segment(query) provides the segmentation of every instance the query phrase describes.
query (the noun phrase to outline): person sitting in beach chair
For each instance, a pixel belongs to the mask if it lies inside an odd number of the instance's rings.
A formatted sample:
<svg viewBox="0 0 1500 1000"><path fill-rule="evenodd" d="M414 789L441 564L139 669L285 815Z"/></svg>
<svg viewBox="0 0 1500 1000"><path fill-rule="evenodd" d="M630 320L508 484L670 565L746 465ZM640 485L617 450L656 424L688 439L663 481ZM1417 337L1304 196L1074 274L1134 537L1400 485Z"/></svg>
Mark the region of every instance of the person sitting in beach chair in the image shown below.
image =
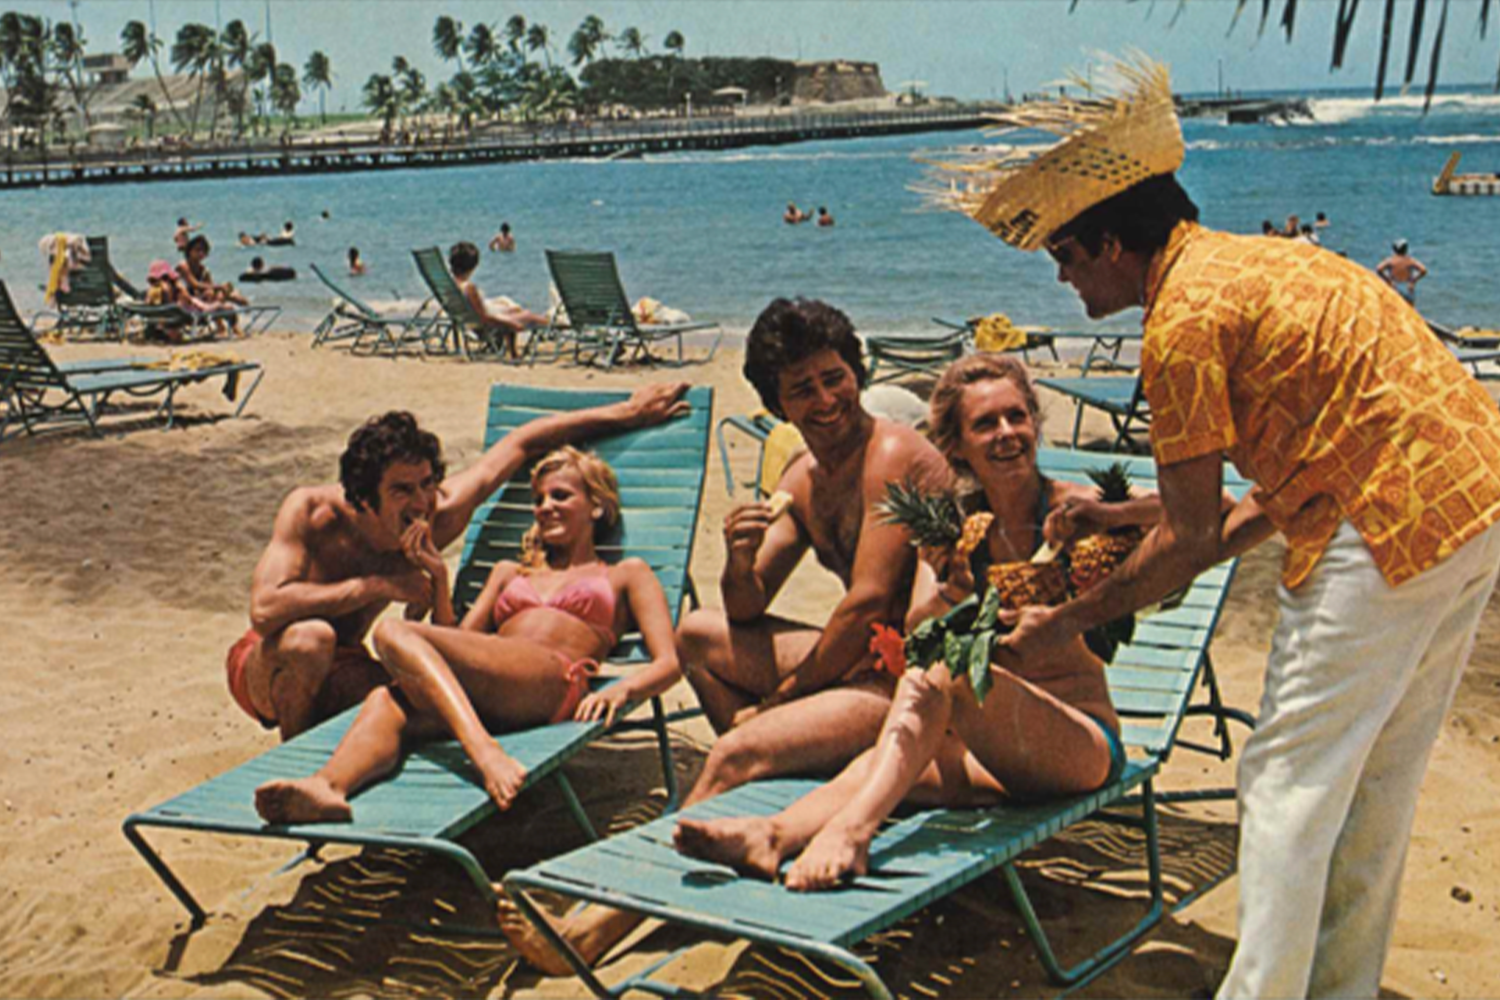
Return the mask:
<svg viewBox="0 0 1500 1000"><path fill-rule="evenodd" d="M167 310L171 314L152 318L145 325L146 338L176 344L186 340L186 329L193 315L212 312L215 306L191 294L175 268L166 260L155 260L148 269L147 288L144 301L146 306L177 306L182 312ZM223 333L223 321L215 319L215 333Z"/></svg>
<svg viewBox="0 0 1500 1000"><path fill-rule="evenodd" d="M497 334L500 346L509 358L519 357L516 345L518 332L548 325L548 318L515 305L498 307L486 299L471 278L481 259L478 248L472 243L462 241L449 248L449 268L462 293L484 324L484 333Z"/></svg>
<svg viewBox="0 0 1500 1000"><path fill-rule="evenodd" d="M297 488L283 501L268 545L255 568L250 597L250 627L228 652L226 670L230 693L245 712L266 728L278 727L284 740L361 701L386 679L386 672L366 649L364 636L392 601L427 609L435 606L435 582L409 540L417 523L439 553L461 535L473 512L526 462L560 445L618 428L653 425L682 412L685 384L661 384L641 388L627 402L534 420L496 444L472 467L447 479L438 437L419 429L412 415L396 411L370 420L353 434L340 460L340 484Z"/></svg>
<svg viewBox="0 0 1500 1000"><path fill-rule="evenodd" d="M619 494L613 470L597 456L564 445L541 460L530 475L536 520L522 542L523 563L499 561L460 626L456 621L446 566L433 540L432 522L418 518L401 533L402 553L431 583L431 623L385 618L373 630L380 661L397 685L371 690L358 717L325 765L309 778L267 782L256 791L256 810L269 823L345 822L351 818L349 795L392 770L412 741L449 734L458 739L499 810L507 809L524 784L527 771L492 739L487 725L510 730L573 719L611 723L626 705L662 693L680 678L669 609L663 588L645 561L635 557L607 565L594 547L619 521ZM629 677L590 694L589 681L621 633L639 629L653 660Z"/></svg>
<svg viewBox="0 0 1500 1000"><path fill-rule="evenodd" d="M184 259L177 267L178 281L185 291L202 305L199 311L225 310L224 319L216 321L216 327L225 326L231 331L238 330L238 317L232 312L235 308L249 305L248 299L229 282L216 283L205 262L211 251L211 245L207 237L200 234L191 238L184 249Z"/></svg>
<svg viewBox="0 0 1500 1000"><path fill-rule="evenodd" d="M900 625L906 618L917 559L906 529L885 522L877 508L890 482L909 478L922 483L945 486L950 474L941 453L915 430L871 416L860 401L865 375L859 340L846 314L821 301L776 299L760 314L747 338L744 371L769 410L796 426L809 449L792 460L778 483L789 503L756 502L735 507L723 523L727 558L721 581L723 611L700 610L683 618L677 646L683 670L718 738L683 805L690 805L756 779L791 773L834 773L875 743L889 706L895 678L877 669L867 646L873 624ZM848 588L823 628L769 614L770 603L808 550ZM558 929L591 963L639 923L639 915L591 906L568 917ZM502 909L502 929L532 965L549 974L566 975L567 965L513 909Z"/></svg>
<svg viewBox="0 0 1500 1000"><path fill-rule="evenodd" d="M833 780L776 816L680 822L675 837L678 850L775 881L786 858L797 858L784 875L793 890L821 890L866 872L869 845L881 823L901 801L971 808L1003 797L1032 798L1087 793L1114 781L1126 764L1101 659L1078 637L1024 675L991 664L991 686L981 706L964 671L940 665L908 670L899 683L879 740ZM1038 471L1039 403L1025 366L1008 356L981 353L951 365L933 390L929 433L957 472L979 488L962 507L995 515L970 556L949 547L923 548L907 622L908 632L925 619L944 614L973 595L992 564L1028 562L1043 541L1060 542L1092 527L1155 524L1162 508L1155 494L1137 492L1130 501L1105 504L1092 486L1047 479Z"/></svg>

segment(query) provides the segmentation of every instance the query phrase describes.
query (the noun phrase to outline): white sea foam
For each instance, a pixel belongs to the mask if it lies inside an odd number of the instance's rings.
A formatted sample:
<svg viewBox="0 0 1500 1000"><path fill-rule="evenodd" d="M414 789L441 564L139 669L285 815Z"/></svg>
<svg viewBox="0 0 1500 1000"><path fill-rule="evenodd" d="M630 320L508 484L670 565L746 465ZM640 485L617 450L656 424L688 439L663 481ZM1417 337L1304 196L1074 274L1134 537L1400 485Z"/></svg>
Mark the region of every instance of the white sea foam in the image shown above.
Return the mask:
<svg viewBox="0 0 1500 1000"><path fill-rule="evenodd" d="M1500 135L1492 134L1488 135L1471 133L1464 134L1416 136L1411 139L1412 143L1445 146L1454 145L1493 144L1500 143Z"/></svg>
<svg viewBox="0 0 1500 1000"><path fill-rule="evenodd" d="M1419 115L1423 112L1426 97L1420 92L1390 94L1377 103L1372 97L1313 98L1309 104L1315 120L1294 120L1291 124L1305 126L1324 126L1344 123L1379 113ZM1438 93L1434 95L1429 114L1500 110L1500 94Z"/></svg>

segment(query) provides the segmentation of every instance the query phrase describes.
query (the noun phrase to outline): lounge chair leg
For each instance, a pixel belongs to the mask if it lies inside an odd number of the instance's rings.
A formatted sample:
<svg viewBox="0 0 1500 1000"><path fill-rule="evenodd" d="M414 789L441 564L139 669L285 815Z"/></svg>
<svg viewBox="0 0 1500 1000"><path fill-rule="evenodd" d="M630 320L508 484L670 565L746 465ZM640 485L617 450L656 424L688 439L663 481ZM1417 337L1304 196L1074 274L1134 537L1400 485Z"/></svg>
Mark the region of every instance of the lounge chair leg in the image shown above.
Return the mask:
<svg viewBox="0 0 1500 1000"><path fill-rule="evenodd" d="M664 812L675 812L678 807L679 793L666 715L660 696L652 696L653 728L656 734L665 790L667 794Z"/></svg>
<svg viewBox="0 0 1500 1000"><path fill-rule="evenodd" d="M265 372L264 368L259 370L255 379L248 388L242 398L235 410L233 416L239 418L264 377Z"/></svg>
<svg viewBox="0 0 1500 1000"><path fill-rule="evenodd" d="M603 1000L612 1000L619 995L599 980L590 967L571 944L557 934L551 923L531 899L522 885L514 880L513 876L507 876L504 882L506 893L538 932L558 954L562 956L585 986L594 996Z"/></svg>
<svg viewBox="0 0 1500 1000"><path fill-rule="evenodd" d="M144 838L138 829L135 817L130 817L123 823L123 832L126 838L184 907L189 911L193 927L201 927L206 921L206 912L187 889Z"/></svg>
<svg viewBox="0 0 1500 1000"><path fill-rule="evenodd" d="M579 826L590 841L599 840L598 834L564 772L560 768L552 773L556 783L563 796L570 813Z"/></svg>
<svg viewBox="0 0 1500 1000"><path fill-rule="evenodd" d="M1085 960L1069 968L1062 967L1038 918L1013 863L1002 865L1002 871L1044 968L1051 980L1058 985L1078 986L1094 978L1130 952L1134 944L1159 923L1165 911L1153 783L1148 779L1142 787L1140 802L1142 813L1140 824L1145 829L1149 886L1151 903L1148 913L1127 932Z"/></svg>

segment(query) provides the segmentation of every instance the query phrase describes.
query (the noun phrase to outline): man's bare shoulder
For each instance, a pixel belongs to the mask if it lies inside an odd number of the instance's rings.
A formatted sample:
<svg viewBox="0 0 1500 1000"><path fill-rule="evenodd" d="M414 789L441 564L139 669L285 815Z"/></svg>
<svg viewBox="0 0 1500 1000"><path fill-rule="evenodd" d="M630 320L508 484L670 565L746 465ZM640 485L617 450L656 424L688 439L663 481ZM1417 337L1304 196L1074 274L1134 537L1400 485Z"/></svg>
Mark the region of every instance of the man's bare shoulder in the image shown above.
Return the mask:
<svg viewBox="0 0 1500 1000"><path fill-rule="evenodd" d="M909 474L947 477L947 464L940 452L923 434L907 426L876 417L874 432L866 452L866 475L888 481L901 478Z"/></svg>
<svg viewBox="0 0 1500 1000"><path fill-rule="evenodd" d="M318 536L340 530L347 522L350 511L341 487L336 484L294 488L283 501L278 519L282 523L290 522L297 534L308 537Z"/></svg>

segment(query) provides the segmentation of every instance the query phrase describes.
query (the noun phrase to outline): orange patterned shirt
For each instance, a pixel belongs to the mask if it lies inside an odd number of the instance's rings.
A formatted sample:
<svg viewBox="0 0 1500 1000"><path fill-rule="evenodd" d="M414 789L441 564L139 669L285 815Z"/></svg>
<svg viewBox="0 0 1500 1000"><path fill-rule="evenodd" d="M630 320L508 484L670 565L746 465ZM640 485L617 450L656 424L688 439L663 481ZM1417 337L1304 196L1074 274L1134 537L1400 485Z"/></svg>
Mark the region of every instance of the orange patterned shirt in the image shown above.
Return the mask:
<svg viewBox="0 0 1500 1000"><path fill-rule="evenodd" d="M1289 542L1282 582L1293 589L1310 574L1342 518L1356 526L1387 582L1397 586L1443 560L1500 518L1500 409L1409 306L1375 274L1330 252L1300 242L1226 234L1183 222L1151 264L1146 278L1142 373L1156 461L1163 466L1222 451L1260 488L1260 505Z"/></svg>

